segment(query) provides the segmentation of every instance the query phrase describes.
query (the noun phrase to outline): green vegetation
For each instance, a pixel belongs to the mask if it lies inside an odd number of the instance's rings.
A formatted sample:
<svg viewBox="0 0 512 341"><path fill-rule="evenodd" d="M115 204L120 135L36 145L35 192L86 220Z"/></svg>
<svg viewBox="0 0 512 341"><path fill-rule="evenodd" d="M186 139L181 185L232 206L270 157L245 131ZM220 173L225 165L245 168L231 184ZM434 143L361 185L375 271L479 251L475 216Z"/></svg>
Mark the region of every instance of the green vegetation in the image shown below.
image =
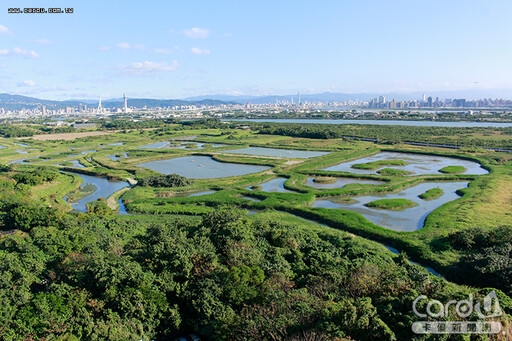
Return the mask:
<svg viewBox="0 0 512 341"><path fill-rule="evenodd" d="M420 198L424 200L431 200L436 199L440 197L444 194L444 191L442 189L438 188L433 188L426 191L426 192L419 195L417 196Z"/></svg>
<svg viewBox="0 0 512 341"><path fill-rule="evenodd" d="M438 171L442 173L453 174L457 174L466 172L467 170L465 167L461 166L453 165L455 166L448 166L443 168Z"/></svg>
<svg viewBox="0 0 512 341"><path fill-rule="evenodd" d="M382 167L383 166L402 166L407 165L407 162L406 162L402 160L395 160L391 159L389 160L381 160L364 163L357 164L353 164L351 167L355 169L372 170L374 170Z"/></svg>
<svg viewBox="0 0 512 341"><path fill-rule="evenodd" d="M367 127L368 138L375 134L384 145L339 136L344 130L366 136L363 128L355 126L252 124L252 131L214 120L192 121L180 123L160 121L152 131L118 122L109 126L109 135L83 137L73 140L27 141L31 148L24 158L37 158L37 163L0 166L0 230L0 265L2 276L0 283L0 339L110 339L115 340L173 338L193 331L211 340L320 339L427 340L412 334L410 324L416 319L411 310L412 300L420 294L446 302L473 294L478 299L497 287L502 309L511 314L512 266L510 259L512 220L512 155L473 148L454 150L395 144L392 149L387 143L421 140L450 142L461 131L442 128ZM470 181L469 187L457 191L461 198L439 207L426 217L423 229L413 232L397 232L375 225L354 211L310 207L317 198L352 204L360 196L395 193L425 182ZM489 175L443 174L401 176L400 170L386 168L369 175L321 170L326 167L375 154L382 150L417 153L460 158L481 163ZM226 178L193 180L160 174L138 167L139 163L188 155L208 155L220 161L271 166L266 172ZM58 171L67 170L116 179L138 179L138 185L115 192L109 199L87 203L88 213L70 212L71 207L61 199L72 190L79 196L80 177ZM270 157L222 155L217 152L246 146L328 151L329 155L301 160L274 159ZM171 141L195 135L197 142L227 145L216 149L182 149L140 150L135 148L159 141ZM508 138L509 129L467 129L460 139L490 146ZM320 183L331 183L341 177L378 181L382 184L349 184L341 188L319 190L305 185L308 176ZM422 268L409 264L405 254L396 256L368 238L404 251L412 259L432 267L457 285L429 275ZM5 164L20 158L16 139L8 138L1 142L0 161ZM291 193L264 192L259 185L277 177L287 178L284 185ZM112 214L121 195L129 216ZM403 203L387 200L382 205L389 209L401 209ZM114 162L105 156L129 153L130 157ZM426 200L440 194L433 188L419 196ZM76 160L86 167L74 169L60 166ZM214 193L197 196L185 196L206 191ZM98 150L93 153L75 156L86 150ZM401 166L382 162L377 166ZM325 227L298 217L312 219ZM113 121L101 121L102 128ZM509 326L508 315L501 318Z"/></svg>
<svg viewBox="0 0 512 341"><path fill-rule="evenodd" d="M470 148L480 147L493 148L512 148L512 128L474 127L469 128L453 127L415 126L385 125L353 124L322 124L320 119L318 124L284 123L279 124L273 123L245 122L261 134L266 134L299 137L317 139L370 139L376 142L386 144L399 144L403 141L422 143L431 143L464 146Z"/></svg>
<svg viewBox="0 0 512 341"><path fill-rule="evenodd" d="M479 300L488 292L468 289L429 275L424 269L411 264L401 256L395 256L379 245L341 232L327 229L281 213L269 213L251 218L236 210L221 210L207 214L199 221L177 220L171 223L151 222L136 218L127 220L90 214L68 215L64 218L33 226L26 236L11 235L0 240L0 265L2 272L0 316L15 316L2 321L2 337L13 339L35 338L56 339L106 339L113 340L171 338L193 330L198 334L213 340L254 340L289 339L308 335L328 339L368 339L389 340L416 339L408 324L416 317L410 308L414 299L420 294L444 301L452 297L466 297L471 293ZM505 299L501 308L508 312L512 307Z"/></svg>
<svg viewBox="0 0 512 341"><path fill-rule="evenodd" d="M335 183L339 180L337 178L333 177L315 177L312 181L316 183L325 184L330 184Z"/></svg>
<svg viewBox="0 0 512 341"><path fill-rule="evenodd" d="M382 175L384 175L397 176L415 174L412 172L408 171L399 169L389 168L384 168L379 170L376 172Z"/></svg>
<svg viewBox="0 0 512 341"><path fill-rule="evenodd" d="M388 210L402 210L408 208L417 206L418 204L407 199L379 199L381 200L376 200L368 203L364 205L370 208Z"/></svg>
<svg viewBox="0 0 512 341"><path fill-rule="evenodd" d="M141 186L160 187L180 187L192 185L193 181L185 177L175 174L169 174L171 175L156 176L152 176L145 178L139 179L139 183Z"/></svg>

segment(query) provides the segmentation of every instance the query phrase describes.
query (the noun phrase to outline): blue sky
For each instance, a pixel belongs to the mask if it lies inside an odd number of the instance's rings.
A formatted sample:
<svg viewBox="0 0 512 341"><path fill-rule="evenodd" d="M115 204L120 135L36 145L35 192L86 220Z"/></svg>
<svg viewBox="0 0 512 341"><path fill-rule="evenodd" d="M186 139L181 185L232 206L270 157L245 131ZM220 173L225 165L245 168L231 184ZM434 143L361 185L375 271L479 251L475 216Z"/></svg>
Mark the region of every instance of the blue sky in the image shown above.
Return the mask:
<svg viewBox="0 0 512 341"><path fill-rule="evenodd" d="M512 1L475 0L421 1L402 0L270 1L97 1L55 0L51 1L16 1L4 6L0 15L0 92L21 94L50 99L75 99L120 97L125 92L131 97L174 98L211 94L252 95L331 92L398 92L477 89L512 89L512 30L509 25ZM7 6L72 8L74 14L7 14Z"/></svg>

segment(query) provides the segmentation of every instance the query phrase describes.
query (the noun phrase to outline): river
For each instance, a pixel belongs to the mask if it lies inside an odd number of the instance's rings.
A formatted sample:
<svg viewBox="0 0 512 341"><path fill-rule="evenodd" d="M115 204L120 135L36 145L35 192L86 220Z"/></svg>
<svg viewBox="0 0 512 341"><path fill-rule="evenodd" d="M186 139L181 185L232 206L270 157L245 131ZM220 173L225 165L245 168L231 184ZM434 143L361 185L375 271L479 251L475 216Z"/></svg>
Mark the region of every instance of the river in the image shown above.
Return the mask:
<svg viewBox="0 0 512 341"><path fill-rule="evenodd" d="M222 119L222 121L238 121L242 122L246 121L257 122L291 123L310 124L358 124L381 125L392 125L415 126L449 127L503 127L501 128L512 127L512 123L486 122L475 122L459 121L455 122L433 121L423 120L419 121L395 120L370 120L338 119Z"/></svg>

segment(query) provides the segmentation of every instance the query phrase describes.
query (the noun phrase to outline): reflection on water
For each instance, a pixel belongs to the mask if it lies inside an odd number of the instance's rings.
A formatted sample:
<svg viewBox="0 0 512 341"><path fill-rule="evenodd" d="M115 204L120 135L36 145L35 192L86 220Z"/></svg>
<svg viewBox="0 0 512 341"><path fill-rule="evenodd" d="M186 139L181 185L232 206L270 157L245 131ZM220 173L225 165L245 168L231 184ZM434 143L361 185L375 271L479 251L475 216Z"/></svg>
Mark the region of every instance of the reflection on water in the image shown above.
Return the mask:
<svg viewBox="0 0 512 341"><path fill-rule="evenodd" d="M455 200L460 197L455 192L459 189L466 187L469 182L435 182L423 183L406 189L398 193L359 197L356 197L357 202L352 204L338 203L327 200L316 200L312 206L336 209L344 209L358 213L377 225L396 231L415 231L422 228L426 217L435 209L448 202ZM410 200L418 204L418 206L399 211L382 210L369 208L363 205L369 202L383 198L390 199L402 198ZM436 199L428 201L421 200L418 195L423 193L430 189L436 187L440 188L445 192L442 196Z"/></svg>
<svg viewBox="0 0 512 341"><path fill-rule="evenodd" d="M198 196L210 194L217 192L215 191L201 191L203 192L199 192L193 193L187 196L189 197Z"/></svg>
<svg viewBox="0 0 512 341"><path fill-rule="evenodd" d="M106 157L114 161L118 161L119 159L123 159L128 158L127 152L123 153L122 153L114 155L107 155ZM117 155L121 155L122 156L117 156Z"/></svg>
<svg viewBox="0 0 512 341"><path fill-rule="evenodd" d="M78 173L72 173L80 177L84 180L81 186L82 188L88 183L96 186L97 190L90 195L74 203L71 203L72 208L86 213L86 203L94 201L100 198L107 198L115 192L125 187L129 186L128 182L118 181L112 181L105 178L92 176ZM64 172L66 173L70 173L72 172ZM66 196L64 199L66 200Z"/></svg>
<svg viewBox="0 0 512 341"><path fill-rule="evenodd" d="M209 157L205 156L190 156L178 158L155 161L138 164L141 167L145 167L164 174L176 174L190 178L200 179L228 177L242 175L259 172L269 169L271 167L253 165L239 164L220 162L216 161Z"/></svg>
<svg viewBox="0 0 512 341"><path fill-rule="evenodd" d="M223 153L230 153L243 154L254 155L275 157L290 158L310 158L325 155L330 153L326 152L306 151L299 150L281 149L271 148L251 147L246 148L238 149L233 150L223 151Z"/></svg>
<svg viewBox="0 0 512 341"><path fill-rule="evenodd" d="M81 155L85 155L84 154L97 152L97 150L86 150L88 151L83 151L79 154L74 155L70 155L66 156L69 158L70 157L77 157Z"/></svg>
<svg viewBox="0 0 512 341"><path fill-rule="evenodd" d="M284 183L287 179L285 178L280 177L276 178L261 184L258 185L262 187L260 191L271 192L291 193L293 192L284 188ZM247 187L246 189L252 190L251 187Z"/></svg>
<svg viewBox="0 0 512 341"><path fill-rule="evenodd" d="M362 120L348 119L222 119L222 121L245 121L264 122L287 123L316 124L358 124L381 125L394 125L417 126L427 126L450 127L512 127L512 123L481 122L444 122L420 120L421 121L395 120L368 120L360 119Z"/></svg>
<svg viewBox="0 0 512 341"><path fill-rule="evenodd" d="M305 185L310 186L317 189L333 189L340 188L348 184L354 183L361 184L373 184L377 185L385 183L382 181L370 180L366 180L347 178L337 178L336 182L332 183L319 183L313 181L314 177L308 177Z"/></svg>
<svg viewBox="0 0 512 341"><path fill-rule="evenodd" d="M121 198L119 198L118 203L119 207L119 211L118 214L123 215L129 215L129 214L126 209L125 204L124 206L123 202Z"/></svg>
<svg viewBox="0 0 512 341"><path fill-rule="evenodd" d="M197 149L212 148L226 146L222 144L210 144L198 142L190 142L192 141L182 142L174 140L172 141L164 141L138 147L135 149L193 149Z"/></svg>
<svg viewBox="0 0 512 341"><path fill-rule="evenodd" d="M380 168L390 168L399 169L412 172L415 174L442 174L438 170L447 166L456 165L464 166L467 170L464 174L472 174L477 175L486 174L489 172L482 168L479 163L456 158L428 155L392 152L380 152L380 153L367 157L341 163L340 164L322 169L329 171L342 171L360 174L376 174L377 170L365 170L352 168L351 166L355 164L384 160L405 160L408 164L404 166L383 166Z"/></svg>
<svg viewBox="0 0 512 341"><path fill-rule="evenodd" d="M81 164L78 160L71 160L73 161L68 161L68 163L72 163L73 164L68 166L68 167L81 168L85 168L85 166Z"/></svg>

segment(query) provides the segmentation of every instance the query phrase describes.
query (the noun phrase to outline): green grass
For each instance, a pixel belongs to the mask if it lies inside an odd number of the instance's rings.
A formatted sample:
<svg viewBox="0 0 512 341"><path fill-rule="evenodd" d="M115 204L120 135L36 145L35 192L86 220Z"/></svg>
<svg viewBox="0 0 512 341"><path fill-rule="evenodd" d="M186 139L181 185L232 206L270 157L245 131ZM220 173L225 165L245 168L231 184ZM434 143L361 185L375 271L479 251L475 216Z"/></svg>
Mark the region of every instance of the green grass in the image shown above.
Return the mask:
<svg viewBox="0 0 512 341"><path fill-rule="evenodd" d="M440 197L444 194L444 191L442 189L438 188L433 188L426 191L426 192L419 195L417 196L420 198L424 200L431 200L436 199Z"/></svg>
<svg viewBox="0 0 512 341"><path fill-rule="evenodd" d="M458 174L463 173L468 170L465 167L461 166L453 165L455 166L448 166L443 168L439 170L439 172L447 174Z"/></svg>
<svg viewBox="0 0 512 341"><path fill-rule="evenodd" d="M381 199L379 200L373 201L366 204L364 205L367 207L376 209L389 210L401 210L417 206L418 204L407 199Z"/></svg>
<svg viewBox="0 0 512 341"><path fill-rule="evenodd" d="M412 172L399 169L389 168L384 168L376 172L381 175L386 175L397 176L415 174Z"/></svg>
<svg viewBox="0 0 512 341"><path fill-rule="evenodd" d="M370 170L374 170L380 168L384 166L402 166L407 165L407 162L406 162L402 160L396 160L393 159L389 160L381 160L364 163L354 164L350 167L355 169Z"/></svg>

